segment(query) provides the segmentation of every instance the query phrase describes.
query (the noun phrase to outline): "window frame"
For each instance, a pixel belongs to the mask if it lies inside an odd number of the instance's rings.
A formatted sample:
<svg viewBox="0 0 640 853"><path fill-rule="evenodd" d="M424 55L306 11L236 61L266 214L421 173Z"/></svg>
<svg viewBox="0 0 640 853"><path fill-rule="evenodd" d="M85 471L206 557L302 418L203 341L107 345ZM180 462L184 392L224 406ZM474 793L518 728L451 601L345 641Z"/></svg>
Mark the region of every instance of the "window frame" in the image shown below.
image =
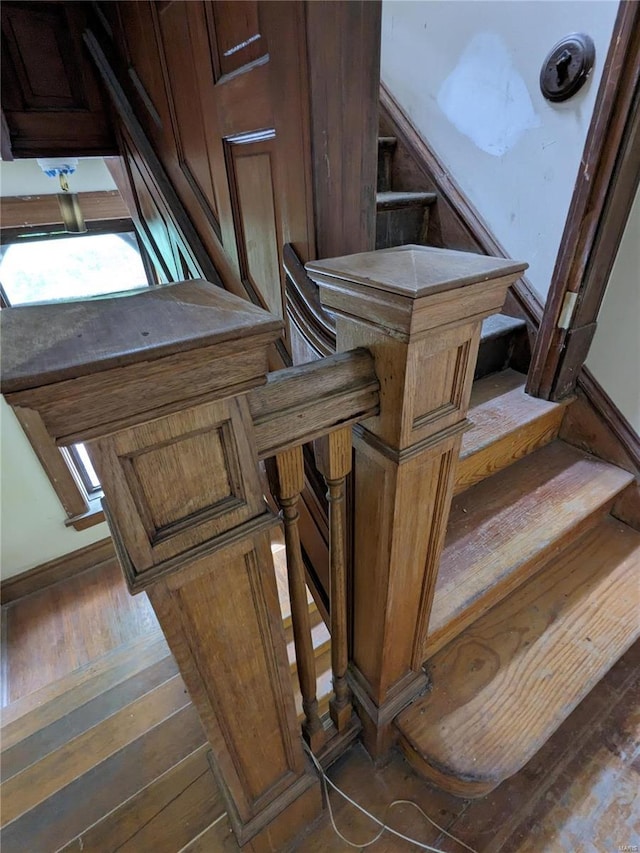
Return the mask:
<svg viewBox="0 0 640 853"><path fill-rule="evenodd" d="M14 412L57 496L66 515L64 525L80 531L106 521L102 506L102 491L88 489L72 448L58 446L49 434L39 413L34 410L15 407ZM149 286L158 284L154 268L142 242L138 237L134 222L129 216L119 215L111 218L87 221L88 234L133 232L136 236L139 250ZM49 240L72 235L59 233L62 223L47 223L39 225L30 217L25 216L25 225L20 227L12 226L0 228L0 241L3 246L22 240ZM0 284L0 307L10 307L10 303ZM33 204L29 204L30 199L25 198L25 212L33 213ZM120 212L126 211L123 201ZM102 194L90 193L93 198ZM11 199L15 203L19 199Z"/></svg>

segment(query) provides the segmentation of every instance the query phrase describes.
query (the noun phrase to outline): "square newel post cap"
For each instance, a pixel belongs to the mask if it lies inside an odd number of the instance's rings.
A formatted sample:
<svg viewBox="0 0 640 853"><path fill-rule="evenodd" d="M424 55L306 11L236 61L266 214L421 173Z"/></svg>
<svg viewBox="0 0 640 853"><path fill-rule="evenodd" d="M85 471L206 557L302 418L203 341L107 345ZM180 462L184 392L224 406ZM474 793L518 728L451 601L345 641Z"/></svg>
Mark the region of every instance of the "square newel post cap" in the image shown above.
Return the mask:
<svg viewBox="0 0 640 853"><path fill-rule="evenodd" d="M96 437L201 403L237 395L266 382L269 345L280 336L283 325L279 318L207 281L193 280L95 298L7 308L1 311L2 357L0 389L11 405L37 409L52 436L62 445Z"/></svg>
<svg viewBox="0 0 640 853"><path fill-rule="evenodd" d="M524 263L489 256L418 245L409 245L307 263L308 275L319 285L322 304L335 314L360 319L380 326L407 337L435 327L462 320L480 319L501 309L508 286L516 280L529 265Z"/></svg>

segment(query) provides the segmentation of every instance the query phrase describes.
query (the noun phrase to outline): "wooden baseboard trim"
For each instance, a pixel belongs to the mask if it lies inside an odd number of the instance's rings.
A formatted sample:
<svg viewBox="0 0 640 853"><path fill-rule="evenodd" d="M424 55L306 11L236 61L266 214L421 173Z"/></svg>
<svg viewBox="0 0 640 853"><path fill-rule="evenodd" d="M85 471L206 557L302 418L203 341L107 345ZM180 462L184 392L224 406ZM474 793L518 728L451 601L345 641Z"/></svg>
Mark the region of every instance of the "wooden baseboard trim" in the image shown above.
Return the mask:
<svg viewBox="0 0 640 853"><path fill-rule="evenodd" d="M578 378L578 384L606 426L631 459L636 468L636 473L640 473L640 437L633 427L611 399L588 368L583 367Z"/></svg>
<svg viewBox="0 0 640 853"><path fill-rule="evenodd" d="M459 186L453 179L443 163L429 144L417 131L408 117L384 83L380 85L380 110L382 119L390 133L398 139L397 157L403 148L416 168L420 169L427 181L447 207L450 213L457 221L457 228L468 235L470 243L466 251L480 251L493 256L509 258L509 255L493 234L476 209ZM528 324L537 332L543 315L543 304L537 292L526 276L521 276L510 289L510 294Z"/></svg>
<svg viewBox="0 0 640 853"><path fill-rule="evenodd" d="M48 587L61 581L104 563L115 560L115 551L111 538L105 538L82 548L47 562L27 571L3 581L0 587L0 604L4 606Z"/></svg>

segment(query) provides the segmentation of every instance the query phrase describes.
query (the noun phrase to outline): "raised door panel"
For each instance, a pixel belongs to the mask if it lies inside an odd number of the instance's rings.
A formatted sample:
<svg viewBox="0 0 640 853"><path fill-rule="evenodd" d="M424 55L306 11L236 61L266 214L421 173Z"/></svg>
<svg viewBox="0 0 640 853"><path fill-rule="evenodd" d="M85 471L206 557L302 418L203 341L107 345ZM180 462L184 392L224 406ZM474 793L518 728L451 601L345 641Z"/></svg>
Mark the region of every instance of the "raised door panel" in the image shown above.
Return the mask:
<svg viewBox="0 0 640 853"><path fill-rule="evenodd" d="M202 2L193 2L188 4L168 3L157 4L155 8L156 21L165 73L166 94L170 110L176 153L177 167L219 237L220 232L218 208L213 177L213 153L216 143L216 126L214 114L207 107L207 88L213 87L213 70L210 63L210 41L209 22Z"/></svg>
<svg viewBox="0 0 640 853"><path fill-rule="evenodd" d="M268 49L259 18L259 5L257 0L248 0L240 4L235 0L217 0L212 6L216 37L215 41L214 58L217 79L249 65L268 54Z"/></svg>
<svg viewBox="0 0 640 853"><path fill-rule="evenodd" d="M280 317L284 317L280 248L279 221L276 190L277 180L274 169L275 132L268 132L233 138L227 141L228 174L232 191L235 233L239 252L241 277L246 286L257 293L267 309Z"/></svg>
<svg viewBox="0 0 640 853"><path fill-rule="evenodd" d="M169 108L166 96L165 81L159 54L155 21L154 7L150 0L138 0L134 3L117 3L118 31L114 33L126 71L132 97L132 103L137 117L143 126L159 156L163 159L173 150L173 139Z"/></svg>

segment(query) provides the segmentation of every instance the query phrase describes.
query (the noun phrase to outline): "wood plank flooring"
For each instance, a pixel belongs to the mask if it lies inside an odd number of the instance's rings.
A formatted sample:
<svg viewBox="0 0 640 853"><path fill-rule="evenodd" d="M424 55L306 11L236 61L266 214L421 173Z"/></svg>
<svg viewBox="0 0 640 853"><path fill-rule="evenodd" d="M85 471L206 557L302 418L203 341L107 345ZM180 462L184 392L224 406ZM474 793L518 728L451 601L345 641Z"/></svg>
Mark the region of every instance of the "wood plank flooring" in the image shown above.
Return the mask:
<svg viewBox="0 0 640 853"><path fill-rule="evenodd" d="M331 777L348 793L382 817L389 802L402 797L418 802L433 819L481 853L614 853L622 845L640 844L640 808L638 718L640 644L636 644L611 670L524 768L485 798L465 801L431 788L414 773L398 751L384 768L375 769L361 746L356 746L331 769ZM233 853L238 851L206 761L206 745L193 706L166 695L166 720L140 735L126 734L126 720L122 718L122 745L114 753L101 741L103 760L98 769L74 780L74 768L60 765L69 782L55 796L43 801L39 791L18 794L36 805L2 830L2 853L53 853L63 848L67 853L131 851L137 853ZM65 751L59 707L70 717L73 736L93 741L92 727L102 715L97 706L94 679L98 679L105 697L104 670L91 661L84 663L77 692L60 693L53 682L30 695L45 697L34 705L26 695L14 705L30 708L41 728L20 730L21 717L13 717L15 741L25 753L10 750L9 774L15 779L29 770L31 759L52 747ZM84 630L100 634L96 661L109 647L116 663L115 693L130 691L133 704L145 700L145 677L140 670L124 671L128 655L111 645L118 631L130 639L140 628L140 614L124 605L118 612L106 608L98 618L105 622L84 622ZM430 825L415 809L402 805L390 811L389 824L448 853L464 850ZM338 853L350 849L335 836L327 814L296 846L299 853ZM337 824L353 841L367 841L376 833L369 822L332 792ZM172 685L171 667L153 626L149 628L147 660L157 682ZM52 671L45 654L29 636L28 625L20 621L22 635L35 656L19 655L20 664L35 669L32 683L43 685ZM78 577L57 595L54 624L73 623ZM127 594L120 576L109 575L93 582L111 586L112 602L125 602ZM370 849L384 853L417 849L387 835ZM110 617L120 624L118 629L104 627ZM68 666L78 659L74 650L66 658ZM36 672L42 663L47 676ZM78 594L79 610L84 597Z"/></svg>
<svg viewBox="0 0 640 853"><path fill-rule="evenodd" d="M159 627L146 593L131 597L121 579L120 567L114 561L99 571L91 570L67 581L59 583L7 606L3 614L6 624L6 703L11 703L122 645Z"/></svg>

